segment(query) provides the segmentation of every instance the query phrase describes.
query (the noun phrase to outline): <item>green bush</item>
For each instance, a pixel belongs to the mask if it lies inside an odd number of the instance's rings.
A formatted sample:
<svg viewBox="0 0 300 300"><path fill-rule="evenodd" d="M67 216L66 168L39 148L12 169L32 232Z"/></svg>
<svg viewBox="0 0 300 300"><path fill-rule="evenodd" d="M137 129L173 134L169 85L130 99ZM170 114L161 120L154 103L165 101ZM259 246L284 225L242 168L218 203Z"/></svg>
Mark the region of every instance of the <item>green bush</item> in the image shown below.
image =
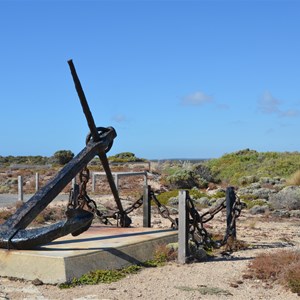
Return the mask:
<svg viewBox="0 0 300 300"><path fill-rule="evenodd" d="M261 177L277 177L286 178L295 172L300 169L300 152L258 152L254 150L246 149L234 153L226 154L220 158L210 160L205 163L210 169L213 175L218 179L233 185L242 183L246 184L248 179L254 181Z"/></svg>
<svg viewBox="0 0 300 300"><path fill-rule="evenodd" d="M179 189L176 189L174 190L162 193L157 196L157 198L161 204L166 205L168 205L169 200L172 198L178 197L179 195ZM191 198L194 199L199 199L202 197L206 197L210 198L206 194L196 189L187 189Z"/></svg>
<svg viewBox="0 0 300 300"><path fill-rule="evenodd" d="M141 158L137 158L134 153L128 152L123 152L118 154L117 154L113 156L110 156L109 159L111 162L118 162L122 163L131 162L145 162L146 160Z"/></svg>
<svg viewBox="0 0 300 300"><path fill-rule="evenodd" d="M60 165L64 165L66 164L73 159L74 155L74 153L69 150L58 150L60 151L56 151L53 156L55 163L59 164Z"/></svg>
<svg viewBox="0 0 300 300"><path fill-rule="evenodd" d="M7 166L5 167L15 164L34 165L44 165L49 163L49 159L48 157L38 156L0 156L0 165Z"/></svg>
<svg viewBox="0 0 300 300"><path fill-rule="evenodd" d="M208 186L208 182L204 179L199 176L195 171L187 169L178 169L174 174L167 177L167 180L170 185L174 188L181 189L190 189L194 187L200 188L204 188Z"/></svg>

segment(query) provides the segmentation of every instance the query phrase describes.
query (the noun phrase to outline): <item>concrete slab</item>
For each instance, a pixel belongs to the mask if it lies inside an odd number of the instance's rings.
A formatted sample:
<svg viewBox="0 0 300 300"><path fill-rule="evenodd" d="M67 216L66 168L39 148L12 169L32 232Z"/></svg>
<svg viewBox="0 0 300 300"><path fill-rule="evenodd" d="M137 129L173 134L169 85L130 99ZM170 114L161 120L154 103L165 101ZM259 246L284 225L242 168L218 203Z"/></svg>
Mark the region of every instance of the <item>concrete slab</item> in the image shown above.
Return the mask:
<svg viewBox="0 0 300 300"><path fill-rule="evenodd" d="M158 245L178 241L178 236L177 231L170 229L136 228L118 228L99 225L93 226L87 231L76 237L69 235L52 242L35 250L10 250L0 249L0 276L4 276L20 278L28 280L33 280L37 278L46 283L54 284L67 282L90 271L98 269L118 269L128 265L140 263L152 258L155 249Z"/></svg>

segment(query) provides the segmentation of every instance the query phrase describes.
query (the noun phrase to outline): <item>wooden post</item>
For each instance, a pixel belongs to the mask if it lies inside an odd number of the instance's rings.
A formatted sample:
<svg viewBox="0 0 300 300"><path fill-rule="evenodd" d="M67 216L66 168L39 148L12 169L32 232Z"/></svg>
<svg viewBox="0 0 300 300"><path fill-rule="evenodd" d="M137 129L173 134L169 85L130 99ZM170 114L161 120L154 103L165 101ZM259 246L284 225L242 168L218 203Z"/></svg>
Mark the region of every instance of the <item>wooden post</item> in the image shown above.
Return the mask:
<svg viewBox="0 0 300 300"><path fill-rule="evenodd" d="M187 203L186 198L187 200L187 191L179 191L179 214L178 235L178 262L181 264L185 264L187 261L187 257L189 256L188 243L188 218Z"/></svg>
<svg viewBox="0 0 300 300"><path fill-rule="evenodd" d="M150 186L144 185L143 203L143 227L151 228L151 206L149 194L150 188Z"/></svg>
<svg viewBox="0 0 300 300"><path fill-rule="evenodd" d="M39 173L34 174L36 175L35 178L35 191L37 192L39 189Z"/></svg>
<svg viewBox="0 0 300 300"><path fill-rule="evenodd" d="M228 187L226 190L226 210L227 222L227 226L226 233L227 237L232 236L234 240L235 238L236 240L236 224L234 220L234 223L231 225L233 217L232 212L233 206L236 200L235 192L234 191L234 187Z"/></svg>
<svg viewBox="0 0 300 300"><path fill-rule="evenodd" d="M22 176L18 176L18 201L22 201L22 202L24 201L23 194L23 178Z"/></svg>

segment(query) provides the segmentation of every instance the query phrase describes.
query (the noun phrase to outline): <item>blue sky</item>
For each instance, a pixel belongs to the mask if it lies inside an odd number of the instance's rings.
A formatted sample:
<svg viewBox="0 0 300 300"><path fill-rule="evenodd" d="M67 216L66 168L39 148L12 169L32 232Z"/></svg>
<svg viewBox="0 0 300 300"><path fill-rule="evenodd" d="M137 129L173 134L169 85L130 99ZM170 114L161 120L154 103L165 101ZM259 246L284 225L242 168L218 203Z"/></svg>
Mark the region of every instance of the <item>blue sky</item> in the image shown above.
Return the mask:
<svg viewBox="0 0 300 300"><path fill-rule="evenodd" d="M147 159L180 158L210 158L247 148L259 151L300 151L299 131L300 125L300 1L200 1L146 1L26 1L0 0L0 76L1 132L0 155L36 155L51 156L56 150L71 150L76 154L83 148L88 129L74 86L67 62L72 58L97 126L114 126L118 135L108 155L129 151Z"/></svg>

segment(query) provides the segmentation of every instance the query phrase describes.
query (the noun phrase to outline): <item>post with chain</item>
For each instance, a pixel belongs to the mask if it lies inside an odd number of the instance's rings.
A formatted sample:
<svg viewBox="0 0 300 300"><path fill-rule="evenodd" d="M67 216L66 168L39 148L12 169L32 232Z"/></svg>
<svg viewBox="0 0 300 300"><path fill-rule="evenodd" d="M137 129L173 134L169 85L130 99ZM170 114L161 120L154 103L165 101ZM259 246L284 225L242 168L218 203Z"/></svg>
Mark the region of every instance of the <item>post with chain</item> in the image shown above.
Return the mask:
<svg viewBox="0 0 300 300"><path fill-rule="evenodd" d="M233 207L235 203L236 199L235 190L234 192L234 187L227 187L226 192L226 216L227 224L226 235L227 237L231 236L235 241L236 237L236 223L234 219L233 221Z"/></svg>
<svg viewBox="0 0 300 300"><path fill-rule="evenodd" d="M179 214L178 235L178 262L181 264L185 264L187 261L187 257L189 256L188 241L189 225L188 220L189 220L188 216L187 203L188 191L179 191Z"/></svg>
<svg viewBox="0 0 300 300"><path fill-rule="evenodd" d="M143 227L150 228L151 226L151 198L149 194L150 194L151 187L147 185L144 185L143 202Z"/></svg>

